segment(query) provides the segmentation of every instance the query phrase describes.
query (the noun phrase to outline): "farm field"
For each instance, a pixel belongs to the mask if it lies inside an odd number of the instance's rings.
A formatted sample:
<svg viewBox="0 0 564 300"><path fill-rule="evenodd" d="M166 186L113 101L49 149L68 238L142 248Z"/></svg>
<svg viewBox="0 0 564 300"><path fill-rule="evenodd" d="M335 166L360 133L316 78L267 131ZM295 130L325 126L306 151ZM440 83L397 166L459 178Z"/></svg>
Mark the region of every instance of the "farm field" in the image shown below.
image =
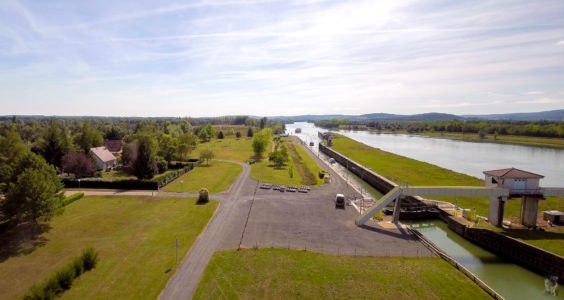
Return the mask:
<svg viewBox="0 0 564 300"><path fill-rule="evenodd" d="M315 299L362 299L366 298L387 299L490 299L488 295L466 277L440 258L364 257L342 257L299 250L267 249L250 249L240 251L230 250L216 252L212 258L195 294L193 299L290 299L294 298Z"/></svg>
<svg viewBox="0 0 564 300"><path fill-rule="evenodd" d="M44 225L45 231L39 235L34 244L29 239L29 231L22 231L20 227L0 235L0 273L2 277L0 284L3 299L20 299L32 284L42 282L68 263L88 247L93 247L99 254L99 262L97 266L74 281L71 289L62 294L62 299L155 299L175 270L175 238L181 242L178 251L179 261L183 258L200 232L214 213L218 202L212 201L206 205L195 205L196 200L191 198L129 197L124 196L108 197L85 197L67 206L63 215L55 216L48 225Z"/></svg>

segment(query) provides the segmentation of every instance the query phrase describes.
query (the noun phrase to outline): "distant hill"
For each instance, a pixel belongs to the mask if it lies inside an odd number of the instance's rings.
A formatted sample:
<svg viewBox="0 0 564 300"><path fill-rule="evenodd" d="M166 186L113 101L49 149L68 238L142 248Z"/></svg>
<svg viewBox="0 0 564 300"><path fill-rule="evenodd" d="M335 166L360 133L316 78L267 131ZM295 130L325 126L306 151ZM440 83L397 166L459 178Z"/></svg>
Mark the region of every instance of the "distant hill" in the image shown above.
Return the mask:
<svg viewBox="0 0 564 300"><path fill-rule="evenodd" d="M469 119L490 120L509 120L532 121L544 120L551 121L564 121L564 109L556 110L539 112L527 113L515 113L501 114L479 115L468 115L462 116Z"/></svg>
<svg viewBox="0 0 564 300"><path fill-rule="evenodd" d="M504 120L527 121L537 121L541 120L554 121L564 121L564 109L558 110L540 112L524 113L493 114L489 115L464 115L460 116L452 114L438 113L434 112L410 115L405 115L382 113L375 113L359 115L310 115L288 116L279 116L269 117L269 119L274 120L290 122L303 122L308 121L313 122L322 120L339 119L343 119L347 118L354 121L378 120L395 121L441 121L464 120Z"/></svg>

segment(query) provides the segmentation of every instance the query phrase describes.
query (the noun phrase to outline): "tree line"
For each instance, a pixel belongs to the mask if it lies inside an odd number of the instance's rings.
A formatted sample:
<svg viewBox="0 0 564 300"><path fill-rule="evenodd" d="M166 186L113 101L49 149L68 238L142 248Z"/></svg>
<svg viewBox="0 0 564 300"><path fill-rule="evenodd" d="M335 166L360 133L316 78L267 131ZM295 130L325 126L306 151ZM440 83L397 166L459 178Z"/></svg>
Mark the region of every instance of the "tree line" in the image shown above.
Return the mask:
<svg viewBox="0 0 564 300"><path fill-rule="evenodd" d="M382 130L389 131L404 130L411 133L428 132L470 133L480 134L529 136L536 137L564 138L564 122L542 121L479 121L475 120L433 121L376 121L372 120L360 121L352 121L348 119L334 119L315 122L316 126L330 129L375 130Z"/></svg>

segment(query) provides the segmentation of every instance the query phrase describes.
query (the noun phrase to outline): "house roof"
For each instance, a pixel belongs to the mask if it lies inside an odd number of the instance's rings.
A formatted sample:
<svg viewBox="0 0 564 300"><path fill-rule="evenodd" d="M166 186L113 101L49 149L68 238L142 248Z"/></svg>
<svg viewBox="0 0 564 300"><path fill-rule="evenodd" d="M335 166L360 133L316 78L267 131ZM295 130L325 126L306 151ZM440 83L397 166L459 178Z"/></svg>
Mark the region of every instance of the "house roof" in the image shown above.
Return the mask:
<svg viewBox="0 0 564 300"><path fill-rule="evenodd" d="M486 175L488 175L501 178L518 179L537 179L544 178L544 176L537 174L521 170L514 168L505 168L507 169L502 169L486 171L482 172Z"/></svg>
<svg viewBox="0 0 564 300"><path fill-rule="evenodd" d="M110 152L115 153L122 151L123 143L123 141L121 140L106 140L104 143L104 145Z"/></svg>
<svg viewBox="0 0 564 300"><path fill-rule="evenodd" d="M116 157L105 147L98 147L94 148L91 148L90 151L102 161L104 162L108 162L114 160L116 160Z"/></svg>

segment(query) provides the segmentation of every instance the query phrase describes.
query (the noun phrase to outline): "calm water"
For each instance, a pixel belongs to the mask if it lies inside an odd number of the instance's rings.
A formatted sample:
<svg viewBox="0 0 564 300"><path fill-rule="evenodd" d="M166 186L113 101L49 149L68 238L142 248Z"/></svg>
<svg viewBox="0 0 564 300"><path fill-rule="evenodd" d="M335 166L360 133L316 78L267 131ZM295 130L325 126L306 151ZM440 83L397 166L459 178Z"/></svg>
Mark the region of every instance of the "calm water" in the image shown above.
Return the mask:
<svg viewBox="0 0 564 300"><path fill-rule="evenodd" d="M425 137L403 134L381 134L364 131L339 131L339 133L370 146L432 164L483 179L483 171L502 168L513 167L540 174L546 176L541 181L541 186L564 186L564 150L560 149L479 142L471 142L439 138ZM317 131L327 132L327 130L319 128L311 123L295 123L286 125L287 131L293 133L296 127L302 128L302 134L297 135L307 142L314 141L317 149Z"/></svg>
<svg viewBox="0 0 564 300"><path fill-rule="evenodd" d="M431 220L429 221L402 221L402 223L411 225L453 258L462 265L472 272L484 282L507 299L564 299L564 287L560 284L558 289L559 295L555 297L544 294L544 277L528 270L477 246L466 240L450 230L444 222L437 220Z"/></svg>

